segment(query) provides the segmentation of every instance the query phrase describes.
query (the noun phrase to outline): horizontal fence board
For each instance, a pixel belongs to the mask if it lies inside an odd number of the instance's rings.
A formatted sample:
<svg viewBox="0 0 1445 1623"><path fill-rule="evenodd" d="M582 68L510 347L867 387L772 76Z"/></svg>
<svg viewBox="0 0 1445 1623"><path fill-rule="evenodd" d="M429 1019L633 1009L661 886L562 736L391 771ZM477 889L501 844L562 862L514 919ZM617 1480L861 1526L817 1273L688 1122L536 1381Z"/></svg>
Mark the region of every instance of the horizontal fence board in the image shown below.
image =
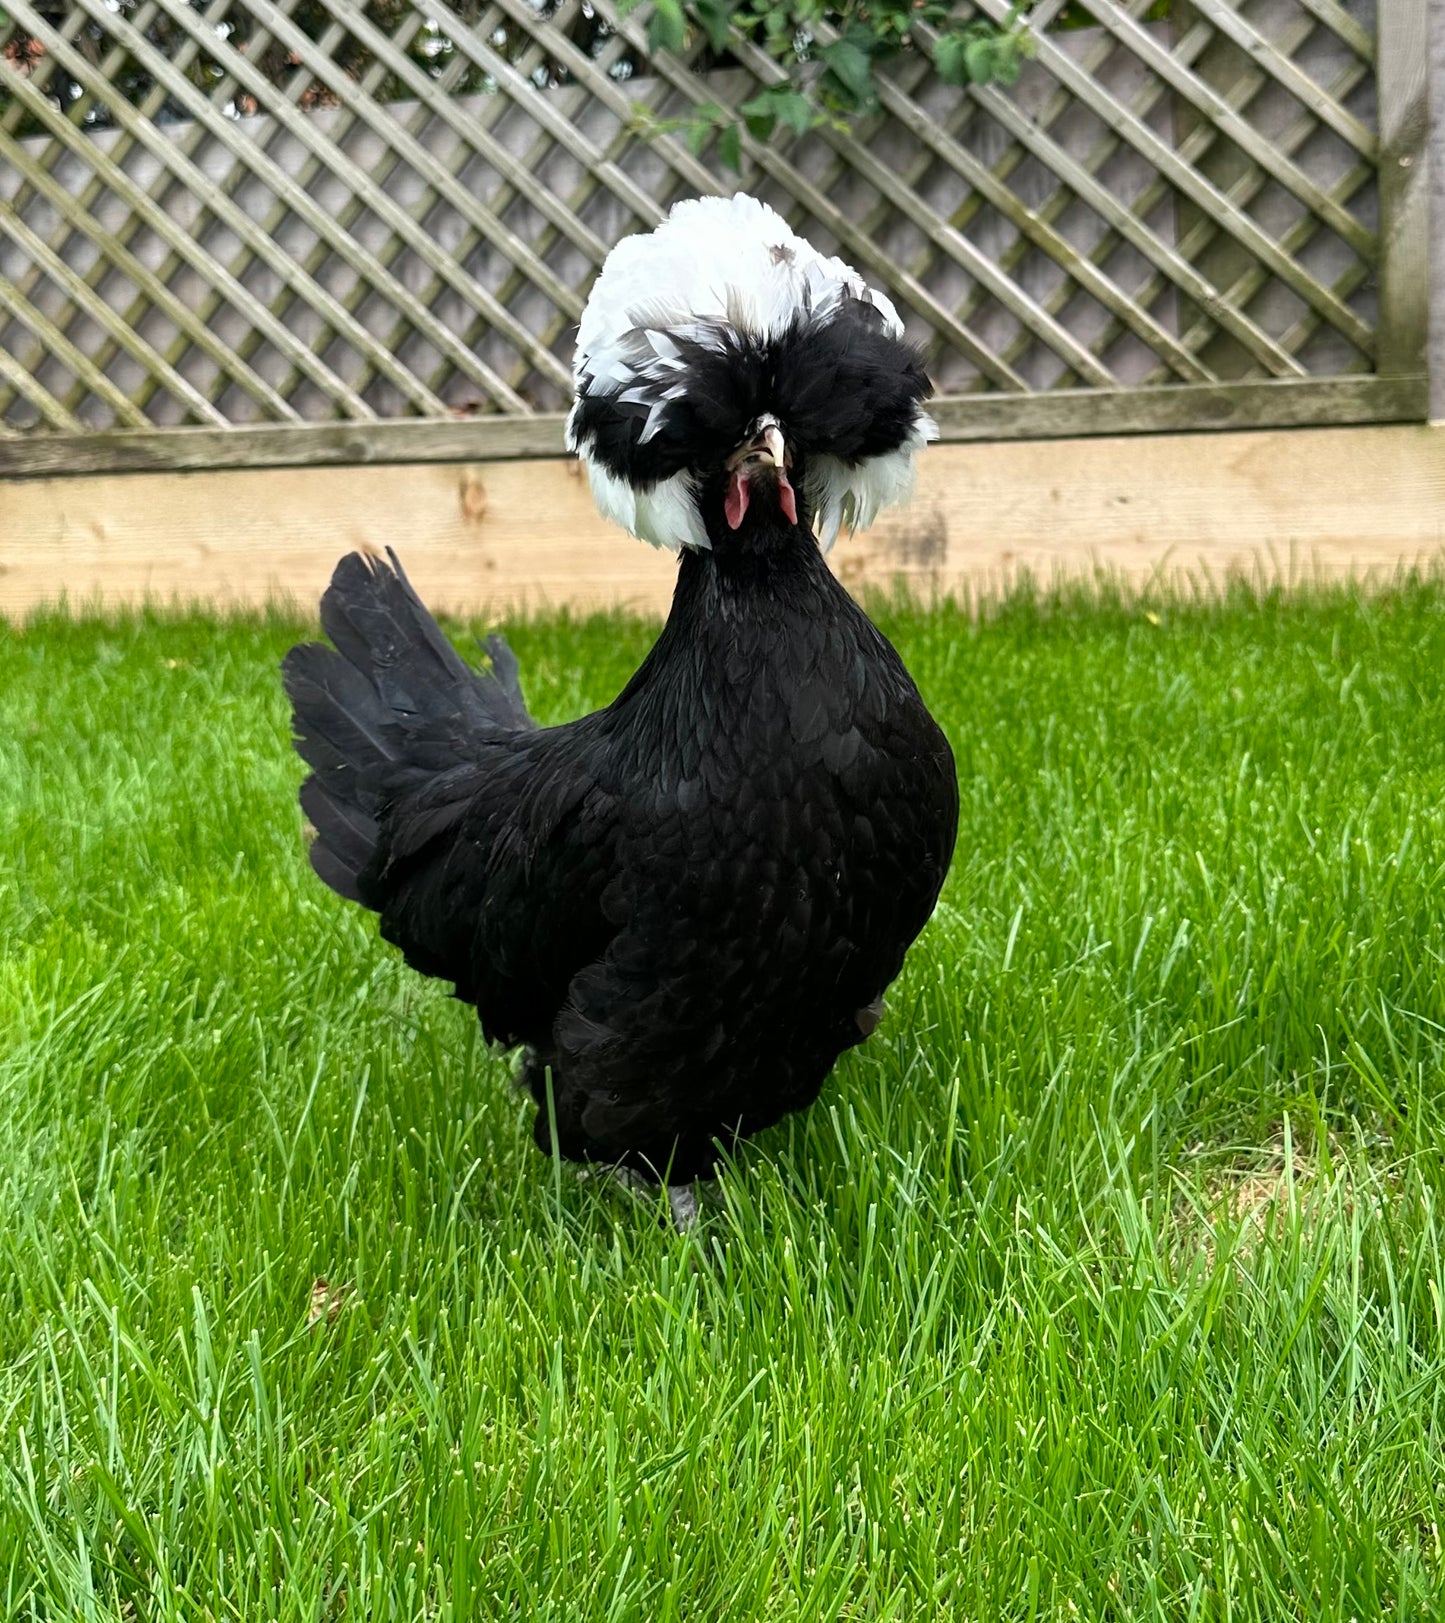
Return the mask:
<svg viewBox="0 0 1445 1623"><path fill-rule="evenodd" d="M0 484L0 612L18 616L65 593L74 606L179 599L219 606L254 604L289 595L310 614L340 554L355 548L395 546L425 599L438 609L497 616L554 605L587 609L619 604L661 614L669 601L676 563L600 520L577 463L553 459L454 466L422 465L266 470L44 480ZM938 446L923 455L917 496L864 535L842 539L831 557L841 579L856 592L904 583L921 592L995 592L1026 570L1043 579L1090 577L1100 567L1138 585L1152 579L1220 581L1233 572L1289 581L1324 575L1380 575L1438 560L1445 545L1445 429L1407 426L1057 441L1044 457L1027 442Z"/></svg>
<svg viewBox="0 0 1445 1623"><path fill-rule="evenodd" d="M438 463L560 457L564 452L564 414L541 414L526 418L483 417L464 421L400 421L371 424L302 424L273 427L36 435L0 439L0 479L219 469L344 466L403 462ZM1425 417L1429 381L1422 375L1388 379L1364 377L1306 382L1271 381L1179 386L1151 390L1073 391L1030 396L953 397L930 403L943 442L1079 438L1111 435L1420 421Z"/></svg>

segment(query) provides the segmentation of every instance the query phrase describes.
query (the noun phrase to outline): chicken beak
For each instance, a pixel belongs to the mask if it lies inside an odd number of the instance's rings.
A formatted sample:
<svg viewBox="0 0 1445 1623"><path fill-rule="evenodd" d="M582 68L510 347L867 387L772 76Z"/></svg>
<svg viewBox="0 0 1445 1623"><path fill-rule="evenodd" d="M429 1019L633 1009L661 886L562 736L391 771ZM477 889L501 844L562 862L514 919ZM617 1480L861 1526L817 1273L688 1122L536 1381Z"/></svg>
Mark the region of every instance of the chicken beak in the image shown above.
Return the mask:
<svg viewBox="0 0 1445 1623"><path fill-rule="evenodd" d="M774 420L765 419L759 430L735 449L728 458L725 465L729 471L748 463L760 463L783 469L788 465L788 459L784 436L780 425Z"/></svg>
<svg viewBox="0 0 1445 1623"><path fill-rule="evenodd" d="M775 469L779 506L790 524L797 524L796 498L787 473L790 461L782 429L775 419L765 417L754 434L734 451L725 464L729 478L724 514L731 529L738 529L749 504L749 468L760 466Z"/></svg>

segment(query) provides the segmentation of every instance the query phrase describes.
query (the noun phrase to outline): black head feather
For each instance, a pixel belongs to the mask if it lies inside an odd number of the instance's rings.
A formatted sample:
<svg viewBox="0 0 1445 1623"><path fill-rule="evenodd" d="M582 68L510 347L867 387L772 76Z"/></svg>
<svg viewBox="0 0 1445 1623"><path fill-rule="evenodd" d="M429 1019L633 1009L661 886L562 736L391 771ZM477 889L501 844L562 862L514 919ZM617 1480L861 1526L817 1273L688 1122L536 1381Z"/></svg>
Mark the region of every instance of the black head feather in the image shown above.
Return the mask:
<svg viewBox="0 0 1445 1623"><path fill-rule="evenodd" d="M881 311L863 299L844 297L824 317L801 316L779 335L762 339L718 326L705 340L669 334L681 363L659 377L655 391L636 385L620 394L587 393L585 377L572 422L574 438L609 472L635 486L645 486L687 470L704 474L717 468L765 412L777 416L790 447L801 457L832 456L848 466L901 449L917 436L920 405L932 392L918 349L891 332Z"/></svg>

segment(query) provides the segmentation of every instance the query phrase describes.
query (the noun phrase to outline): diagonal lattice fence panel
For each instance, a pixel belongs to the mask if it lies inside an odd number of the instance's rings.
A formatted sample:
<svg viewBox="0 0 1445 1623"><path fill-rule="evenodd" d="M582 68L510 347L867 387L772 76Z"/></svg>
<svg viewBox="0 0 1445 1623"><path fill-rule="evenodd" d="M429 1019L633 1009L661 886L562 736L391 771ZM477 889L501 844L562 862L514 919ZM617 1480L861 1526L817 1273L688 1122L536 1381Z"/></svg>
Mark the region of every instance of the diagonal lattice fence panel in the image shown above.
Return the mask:
<svg viewBox="0 0 1445 1623"><path fill-rule="evenodd" d="M602 0L66 0L6 0L0 20L0 434L76 436L100 430L531 416L566 405L574 328L591 280L614 241L656 222L678 198L738 184L709 146L695 155L668 124L707 102L737 106L782 75L767 54L740 37L720 63L701 42L649 61L642 23ZM1387 253L1417 251L1417 196L1392 167L1415 150L1382 150L1382 125L1409 127L1410 76L1367 5L1331 0L1172 0L1089 0L1094 27L1059 29L1064 0L1042 0L1030 13L1040 51L1016 87L957 90L933 74L926 26L889 70L878 113L851 130L744 139L741 183L769 200L822 249L841 252L892 293L944 396L976 400L1003 432L1025 432L1038 402L1064 391L1167 397L1175 387L1336 386L1317 410L1399 416L1420 396L1339 391L1417 372L1395 326L1382 356ZM1003 22L1008 0L975 0L976 13ZM1262 421L1292 392L1268 391Z"/></svg>

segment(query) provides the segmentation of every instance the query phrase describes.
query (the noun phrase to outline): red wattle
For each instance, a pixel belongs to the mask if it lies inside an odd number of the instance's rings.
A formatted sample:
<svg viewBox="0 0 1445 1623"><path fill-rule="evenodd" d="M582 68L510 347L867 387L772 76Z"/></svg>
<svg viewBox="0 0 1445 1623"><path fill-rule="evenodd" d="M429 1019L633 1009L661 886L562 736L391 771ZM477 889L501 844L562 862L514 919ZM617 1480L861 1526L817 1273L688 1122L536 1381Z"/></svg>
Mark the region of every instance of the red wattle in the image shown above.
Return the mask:
<svg viewBox="0 0 1445 1623"><path fill-rule="evenodd" d="M798 523L795 494L785 471L780 467L777 472L779 501L782 510L789 523L794 525Z"/></svg>
<svg viewBox="0 0 1445 1623"><path fill-rule="evenodd" d="M747 475L739 468L732 472L725 499L725 517L730 529L735 530L741 525L749 503L749 488Z"/></svg>

